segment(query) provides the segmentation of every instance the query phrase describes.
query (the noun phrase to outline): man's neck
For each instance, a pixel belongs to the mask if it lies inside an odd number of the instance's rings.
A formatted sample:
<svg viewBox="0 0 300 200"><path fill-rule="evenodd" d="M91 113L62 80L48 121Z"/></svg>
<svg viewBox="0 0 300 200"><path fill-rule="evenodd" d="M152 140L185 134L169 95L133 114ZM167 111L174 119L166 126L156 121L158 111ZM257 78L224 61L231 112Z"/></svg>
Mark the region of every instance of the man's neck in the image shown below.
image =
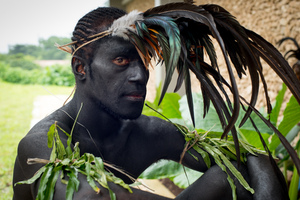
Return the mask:
<svg viewBox="0 0 300 200"><path fill-rule="evenodd" d="M101 106L99 102L96 102L88 98L82 98L75 93L74 98L70 101L69 106L72 110L72 117L75 119L78 114L78 122L84 126L90 132L91 136L95 139L101 139L118 132L122 126L123 120L117 118L110 114Z"/></svg>

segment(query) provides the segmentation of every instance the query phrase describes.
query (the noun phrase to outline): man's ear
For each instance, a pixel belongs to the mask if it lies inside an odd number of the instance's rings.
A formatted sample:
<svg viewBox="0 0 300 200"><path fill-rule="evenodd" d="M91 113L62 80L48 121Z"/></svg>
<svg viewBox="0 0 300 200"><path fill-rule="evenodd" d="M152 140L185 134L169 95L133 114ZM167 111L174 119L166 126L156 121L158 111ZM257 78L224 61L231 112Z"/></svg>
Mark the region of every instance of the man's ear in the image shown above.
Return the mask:
<svg viewBox="0 0 300 200"><path fill-rule="evenodd" d="M73 56L72 61L72 66L75 77L79 79L80 80L84 80L86 77L86 63L82 58Z"/></svg>

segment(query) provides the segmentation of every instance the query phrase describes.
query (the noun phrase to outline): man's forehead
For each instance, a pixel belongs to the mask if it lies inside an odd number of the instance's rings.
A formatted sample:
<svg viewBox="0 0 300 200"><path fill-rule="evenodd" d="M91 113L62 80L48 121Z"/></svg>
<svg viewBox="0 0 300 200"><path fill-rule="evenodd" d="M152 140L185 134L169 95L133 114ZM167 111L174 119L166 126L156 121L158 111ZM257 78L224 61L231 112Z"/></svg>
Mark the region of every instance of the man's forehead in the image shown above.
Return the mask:
<svg viewBox="0 0 300 200"><path fill-rule="evenodd" d="M125 53L128 52L128 53L132 53L132 51L136 51L135 47L130 41L124 40L125 39L118 37L115 36L111 37L103 38L103 40L99 41L99 43L97 46L97 50L100 51L109 51L113 52L116 51L121 51Z"/></svg>

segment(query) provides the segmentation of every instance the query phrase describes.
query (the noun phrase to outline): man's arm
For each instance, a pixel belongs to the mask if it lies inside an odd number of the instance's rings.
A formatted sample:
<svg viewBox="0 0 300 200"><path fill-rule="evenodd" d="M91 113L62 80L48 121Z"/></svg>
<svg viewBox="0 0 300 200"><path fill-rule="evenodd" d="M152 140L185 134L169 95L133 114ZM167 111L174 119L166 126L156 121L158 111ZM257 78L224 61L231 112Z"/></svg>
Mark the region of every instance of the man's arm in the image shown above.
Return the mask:
<svg viewBox="0 0 300 200"><path fill-rule="evenodd" d="M237 168L242 174L251 187L256 191L254 195L252 195L242 187L236 179L232 176L237 187L238 198L243 199L261 199L266 200L270 199L275 200L288 199L286 186L281 177L282 175L276 164L272 166L271 162L267 156L260 155L256 156L250 155L247 161L246 166L241 164L239 167L233 162ZM199 178L196 182L189 187L181 194L176 198L183 199L192 199L200 195L205 199L220 199L217 195L221 195L223 199L231 199L232 195L230 187L227 180L227 174L224 172L214 163L213 158L211 158L212 166L208 171L206 165L200 154L190 148L190 153L186 152L182 160L182 164L190 168L198 171L205 172L203 176ZM177 149L177 154L181 154L183 151L185 141L181 133L168 125L164 125L168 127L165 132L172 131L166 134L168 138L175 138L175 140L169 140L170 149ZM175 161L179 162L178 156ZM182 152L179 153L180 147ZM176 137L173 135L179 135ZM197 160L193 157L197 157Z"/></svg>
<svg viewBox="0 0 300 200"><path fill-rule="evenodd" d="M283 176L280 170L273 159L274 163L272 166L271 162L272 162L268 156L262 155L257 156L249 155L247 158L247 166L250 179L251 185L255 191L254 199L271 200L276 200L274 199L283 200L289 200L288 194L288 190Z"/></svg>

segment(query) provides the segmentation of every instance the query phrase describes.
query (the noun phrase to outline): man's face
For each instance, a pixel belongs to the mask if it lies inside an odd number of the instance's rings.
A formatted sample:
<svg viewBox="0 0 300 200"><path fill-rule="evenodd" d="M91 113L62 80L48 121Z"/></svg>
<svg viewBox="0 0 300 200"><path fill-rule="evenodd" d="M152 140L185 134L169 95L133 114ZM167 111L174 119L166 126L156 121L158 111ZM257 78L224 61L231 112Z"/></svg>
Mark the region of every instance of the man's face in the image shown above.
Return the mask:
<svg viewBox="0 0 300 200"><path fill-rule="evenodd" d="M99 45L95 52L94 58L91 64L91 76L89 77L88 86L94 100L107 110L111 114L122 118L133 119L140 116L144 103L146 92L146 86L149 76L149 74L139 56L135 48L131 43L120 38L115 37L104 41Z"/></svg>

